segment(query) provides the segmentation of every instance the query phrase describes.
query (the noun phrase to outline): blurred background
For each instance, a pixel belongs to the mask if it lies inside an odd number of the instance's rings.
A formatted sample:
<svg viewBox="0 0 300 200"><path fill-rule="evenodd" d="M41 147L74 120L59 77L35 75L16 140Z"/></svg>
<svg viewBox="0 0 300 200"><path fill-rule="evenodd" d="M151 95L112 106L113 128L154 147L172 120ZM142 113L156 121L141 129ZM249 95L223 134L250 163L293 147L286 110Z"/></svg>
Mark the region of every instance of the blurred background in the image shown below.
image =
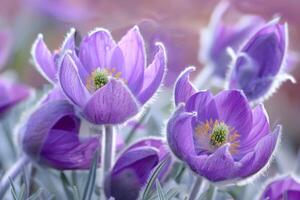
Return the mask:
<svg viewBox="0 0 300 200"><path fill-rule="evenodd" d="M103 27L109 29L117 41L131 26L138 24L146 41L147 49L151 49L156 41L162 41L166 46L168 57L168 73L165 84L165 91L171 89L175 79L184 68L191 65L195 65L199 73L203 66L198 57L201 50L200 31L208 25L213 10L220 1L216 0L154 0L150 1L144 0L129 0L123 1L111 0L0 0L0 29L9 32L10 38L9 58L5 64L5 71L13 71L21 81L35 88L42 88L46 81L35 69L31 61L30 49L38 33L42 33L46 42L51 50L59 48L66 34L71 27L75 27L83 35L97 27ZM245 15L258 15L268 20L280 15L282 21L288 22L290 30L290 48L296 52L296 58L300 58L297 54L300 50L300 0L229 0L230 6L224 19L228 23L235 21ZM295 84L286 81L281 88L265 103L273 125L277 122L284 124L283 143L288 143L295 154L300 143L300 85L299 81ZM291 73L296 79L300 81L300 69L297 65ZM149 55L149 61L153 55Z"/></svg>

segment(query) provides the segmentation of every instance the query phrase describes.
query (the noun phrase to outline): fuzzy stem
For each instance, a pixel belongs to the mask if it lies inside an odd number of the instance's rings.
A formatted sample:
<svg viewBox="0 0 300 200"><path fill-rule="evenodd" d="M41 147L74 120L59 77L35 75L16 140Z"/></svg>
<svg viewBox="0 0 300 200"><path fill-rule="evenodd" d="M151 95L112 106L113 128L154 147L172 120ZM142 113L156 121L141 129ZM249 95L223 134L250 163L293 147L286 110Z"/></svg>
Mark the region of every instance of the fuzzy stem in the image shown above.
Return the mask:
<svg viewBox="0 0 300 200"><path fill-rule="evenodd" d="M102 185L104 189L104 184L105 178L108 174L113 162L113 160L115 156L115 135L114 131L113 126L109 125L105 125L105 126L102 137L102 157L101 155L102 163ZM104 197L105 200L104 194L104 190L102 193L102 198Z"/></svg>
<svg viewBox="0 0 300 200"><path fill-rule="evenodd" d="M10 179L12 179L12 180L22 171L23 167L24 167L28 164L30 160L29 159L26 155L23 155L6 173L2 178L0 182L0 199L2 199L6 192L10 184Z"/></svg>
<svg viewBox="0 0 300 200"><path fill-rule="evenodd" d="M192 188L190 195L189 200L195 200L197 198L198 194L202 194L205 190L209 184L209 182L203 178L201 178L197 176L197 177Z"/></svg>

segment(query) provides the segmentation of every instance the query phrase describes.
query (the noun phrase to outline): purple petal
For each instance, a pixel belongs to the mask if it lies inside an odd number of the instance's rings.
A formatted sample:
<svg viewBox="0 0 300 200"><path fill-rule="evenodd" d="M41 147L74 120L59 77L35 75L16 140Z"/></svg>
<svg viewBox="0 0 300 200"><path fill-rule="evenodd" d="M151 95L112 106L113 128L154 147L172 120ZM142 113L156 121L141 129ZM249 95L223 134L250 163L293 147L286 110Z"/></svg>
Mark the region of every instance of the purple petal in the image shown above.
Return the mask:
<svg viewBox="0 0 300 200"><path fill-rule="evenodd" d="M228 145L224 145L216 150L214 153L209 156L205 155L199 156L191 155L188 157L187 162L192 169L195 172L213 182L216 182L230 179L230 178L234 177L235 169L235 164L233 159L229 151L229 147Z"/></svg>
<svg viewBox="0 0 300 200"><path fill-rule="evenodd" d="M239 138L241 139L240 146L241 146L238 151L238 154L233 156L236 158L240 157L253 150L255 146L261 138L265 136L271 132L270 129L269 121L268 116L264 107L261 103L253 110L253 125L252 129L249 134L246 138Z"/></svg>
<svg viewBox="0 0 300 200"><path fill-rule="evenodd" d="M97 69L98 68L103 69L109 67L112 51L116 45L114 40L113 40L111 35L110 32L104 29L97 29L88 36L84 38L81 44L80 48L79 57L83 65L87 70L90 73Z"/></svg>
<svg viewBox="0 0 300 200"><path fill-rule="evenodd" d="M186 110L189 112L197 112L197 117L200 122L204 122L208 120L214 120L218 119L218 113L215 101L214 102L213 96L210 91L199 91L191 96L188 100L186 104Z"/></svg>
<svg viewBox="0 0 300 200"><path fill-rule="evenodd" d="M85 103L86 103L90 96L89 92L83 84L79 76L77 69L76 70L77 67L73 60L69 54L65 54L63 58L60 69L59 74L59 81L62 89L66 96L76 105L80 107L84 107Z"/></svg>
<svg viewBox="0 0 300 200"><path fill-rule="evenodd" d="M175 105L177 105L180 103L186 103L187 101L190 97L191 96L197 92L197 90L190 81L189 78L189 76L190 72L195 71L195 68L193 67L188 67L180 74L175 84L174 99L175 97Z"/></svg>
<svg viewBox="0 0 300 200"><path fill-rule="evenodd" d="M115 72L113 72L113 75L119 74L121 78L125 79L126 80L125 60L124 56L121 49L117 46L116 46L112 52L112 54L109 66L108 66L111 70L115 70Z"/></svg>
<svg viewBox="0 0 300 200"><path fill-rule="evenodd" d="M74 111L72 106L66 101L60 100L62 101L55 101L44 104L37 110L31 115L24 128L21 137L23 150L29 155L34 158L39 158L39 155L45 140L47 138L50 131L55 124L62 118L69 115L72 116L74 115Z"/></svg>
<svg viewBox="0 0 300 200"><path fill-rule="evenodd" d="M31 53L34 61L35 66L40 73L50 82L56 82L56 77L57 69L55 64L54 61L52 53L51 53L46 45L43 40L43 35L39 34L32 47Z"/></svg>
<svg viewBox="0 0 300 200"><path fill-rule="evenodd" d="M11 83L7 81L3 80L0 80L0 115L2 115L8 109L26 98L30 95L30 89L28 86L20 84L15 83Z"/></svg>
<svg viewBox="0 0 300 200"><path fill-rule="evenodd" d="M162 83L163 80L166 72L166 53L163 45L159 43L157 45L159 49L155 56L153 61L146 69L144 73L144 80L142 88L138 95L138 99L141 104L143 104L147 102L155 93L158 89Z"/></svg>
<svg viewBox="0 0 300 200"><path fill-rule="evenodd" d="M273 133L270 133L265 136L258 142L253 151L244 156L240 162L241 166L239 174L240 177L247 177L252 175L256 173L260 170L267 164L270 159L272 154L274 151L279 137L281 132L281 126L277 126Z"/></svg>
<svg viewBox="0 0 300 200"><path fill-rule="evenodd" d="M90 122L98 124L115 124L122 123L137 114L139 110L139 106L129 90L124 84L123 82L113 79L111 79L106 85L96 91L90 99L86 105L83 112L84 115Z"/></svg>
<svg viewBox="0 0 300 200"><path fill-rule="evenodd" d="M84 139L80 141L78 136L78 132L73 132L58 130L52 130L49 134L44 144L40 154L41 158L41 162L57 169L63 170L70 169L89 169L96 151L99 147L99 139L97 137Z"/></svg>
<svg viewBox="0 0 300 200"><path fill-rule="evenodd" d="M228 125L235 129L241 136L241 138L246 138L247 136L250 132L252 128L252 111L247 100L247 99L244 94L240 91L236 90L226 90L219 93L215 96L215 100L219 114L219 118L223 121Z"/></svg>
<svg viewBox="0 0 300 200"><path fill-rule="evenodd" d="M76 40L75 42L76 37L75 35L77 34L75 29L73 28L71 28L71 29L67 35L62 45L61 49L62 53L66 51L67 50L69 50L74 51L76 48Z"/></svg>
<svg viewBox="0 0 300 200"><path fill-rule="evenodd" d="M173 115L168 122L167 127L167 139L170 147L174 154L181 159L183 159L189 155L194 155L196 154L194 146L193 135L193 129L191 123L194 116L192 113L190 113L184 112L184 107L179 107L175 113Z"/></svg>
<svg viewBox="0 0 300 200"><path fill-rule="evenodd" d="M118 45L121 49L123 53L125 61L125 67L126 79L128 82L129 87L133 93L134 94L138 94L142 87L143 83L143 78L145 67L145 50L144 41L137 26L136 26L129 30L128 33L119 41Z"/></svg>

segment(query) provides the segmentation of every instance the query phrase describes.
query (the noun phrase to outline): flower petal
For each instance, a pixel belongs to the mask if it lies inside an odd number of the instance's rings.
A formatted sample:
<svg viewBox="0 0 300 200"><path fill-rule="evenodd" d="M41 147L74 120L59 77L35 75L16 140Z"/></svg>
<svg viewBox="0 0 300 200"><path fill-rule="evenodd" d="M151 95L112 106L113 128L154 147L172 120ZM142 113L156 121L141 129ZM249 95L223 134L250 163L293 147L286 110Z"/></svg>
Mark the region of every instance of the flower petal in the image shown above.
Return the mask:
<svg viewBox="0 0 300 200"><path fill-rule="evenodd" d="M225 123L233 128L240 134L242 138L246 138L247 136L250 132L252 128L253 121L252 120L252 111L250 107L246 97L245 96L241 91L235 90L227 90L219 93L215 96L215 100L219 114L219 118L225 122Z"/></svg>
<svg viewBox="0 0 300 200"><path fill-rule="evenodd" d="M129 90L124 84L123 82L113 79L111 79L106 85L96 91L90 99L86 105L83 112L84 115L90 122L98 124L115 124L122 123L137 114L139 110L139 106Z"/></svg>
<svg viewBox="0 0 300 200"><path fill-rule="evenodd" d="M180 103L186 103L187 101L190 97L191 96L197 92L197 90L191 82L190 83L189 76L190 72L195 71L195 67L188 67L180 74L175 84L174 99L175 97L175 105L177 105Z"/></svg>
<svg viewBox="0 0 300 200"><path fill-rule="evenodd" d="M59 73L59 81L62 89L66 96L76 105L80 107L83 107L89 98L90 96L89 92L83 84L79 76L77 69L76 70L77 67L75 63L69 54L65 54L62 60L62 61Z"/></svg>
<svg viewBox="0 0 300 200"><path fill-rule="evenodd" d="M161 43L158 43L157 45L159 49L155 56L153 61L146 69L144 73L144 80L142 88L137 97L139 101L142 104L146 103L155 93L158 89L162 83L163 80L166 73L166 61L167 63L166 53L164 47Z"/></svg>
<svg viewBox="0 0 300 200"><path fill-rule="evenodd" d="M96 30L89 35L90 36L85 37L81 43L79 54L79 57L83 65L87 70L90 73L97 69L98 68L103 69L108 67L110 63L110 59L111 57L112 51L116 45L109 31L108 31L104 29L96 29Z"/></svg>
<svg viewBox="0 0 300 200"><path fill-rule="evenodd" d="M56 82L56 78L57 68L54 62L54 60L52 54L49 50L43 40L43 35L41 34L39 34L32 47L31 54L33 58L35 66L40 73L50 82L52 83Z"/></svg>
<svg viewBox="0 0 300 200"><path fill-rule="evenodd" d="M206 155L199 156L191 155L188 157L187 162L193 171L213 182L215 182L227 180L233 177L235 170L235 164L233 159L229 151L229 147L228 145L224 145L216 150L214 153L208 156Z"/></svg>
<svg viewBox="0 0 300 200"><path fill-rule="evenodd" d="M74 113L73 106L68 103L68 102L64 100L55 101L43 104L42 106L31 115L24 128L21 137L23 150L29 155L35 158L39 158L39 155L45 140L47 138L51 128L62 118L65 116L72 115L73 117Z"/></svg>
<svg viewBox="0 0 300 200"><path fill-rule="evenodd" d="M121 49L123 53L125 61L125 67L126 79L128 82L129 87L133 93L134 94L139 94L137 93L141 90L143 83L143 78L145 67L146 58L145 57L145 48L144 41L137 26L136 26L127 32L127 34L119 41L118 45Z"/></svg>
<svg viewBox="0 0 300 200"><path fill-rule="evenodd" d="M200 122L203 122L211 120L211 119L214 120L218 119L218 113L215 101L214 102L213 96L210 91L199 91L191 96L188 100L186 104L186 110L189 112L197 112L197 117Z"/></svg>
<svg viewBox="0 0 300 200"><path fill-rule="evenodd" d="M194 155L196 154L194 146L192 125L191 125L194 115L191 113L184 112L184 108L181 104L176 112L173 115L168 122L167 127L167 139L170 147L175 155L181 159L185 158L189 155Z"/></svg>
<svg viewBox="0 0 300 200"><path fill-rule="evenodd" d="M255 146L259 141L260 139L270 133L270 128L268 116L264 107L261 103L253 110L253 126L251 131L247 137L245 138L240 138L240 147L238 150L238 154L233 157L237 158L240 157L253 150Z"/></svg>
<svg viewBox="0 0 300 200"><path fill-rule="evenodd" d="M280 136L281 131L281 127L282 126L278 125L273 132L268 134L261 139L257 144L254 149L253 152L248 153L240 162L241 164L239 175L241 177L247 177L252 175L256 173L260 170L267 164L271 157L271 156L275 149L278 139Z"/></svg>
<svg viewBox="0 0 300 200"><path fill-rule="evenodd" d="M57 169L63 170L70 169L89 169L91 165L95 153L99 147L99 139L96 137L90 138L86 138L80 141L78 134L78 132L72 132L60 130L52 130L49 134L47 139L46 139L40 154L41 158L41 162Z"/></svg>

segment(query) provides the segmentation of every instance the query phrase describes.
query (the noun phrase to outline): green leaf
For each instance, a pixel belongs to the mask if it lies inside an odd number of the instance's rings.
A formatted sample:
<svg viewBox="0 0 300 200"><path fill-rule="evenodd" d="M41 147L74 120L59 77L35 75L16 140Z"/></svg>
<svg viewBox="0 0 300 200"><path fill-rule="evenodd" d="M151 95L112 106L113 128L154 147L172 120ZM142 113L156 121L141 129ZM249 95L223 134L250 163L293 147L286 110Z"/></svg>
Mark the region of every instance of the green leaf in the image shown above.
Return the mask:
<svg viewBox="0 0 300 200"><path fill-rule="evenodd" d="M144 191L142 197L143 200L148 200L151 196L151 190L153 187L155 181L158 177L158 176L163 168L167 163L170 159L170 156L168 156L158 164L152 173L147 183Z"/></svg>
<svg viewBox="0 0 300 200"><path fill-rule="evenodd" d="M160 200L166 200L165 195L163 191L162 187L158 179L156 179L156 187L158 198Z"/></svg>
<svg viewBox="0 0 300 200"><path fill-rule="evenodd" d="M176 189L172 188L165 194L166 199L169 200L173 199L174 197L180 194Z"/></svg>
<svg viewBox="0 0 300 200"><path fill-rule="evenodd" d="M73 199L76 200L80 200L80 196L78 188L74 185L72 188L73 190Z"/></svg>
<svg viewBox="0 0 300 200"><path fill-rule="evenodd" d="M16 189L12 179L10 177L9 179L11 187L11 192L14 199L14 200L18 200L17 195Z"/></svg>
<svg viewBox="0 0 300 200"><path fill-rule="evenodd" d="M35 193L30 196L27 200L35 200L39 198L42 193L42 189L38 189Z"/></svg>
<svg viewBox="0 0 300 200"><path fill-rule="evenodd" d="M25 187L24 183L21 187L20 192L18 196L18 200L22 200L25 199Z"/></svg>
<svg viewBox="0 0 300 200"><path fill-rule="evenodd" d="M88 178L88 179L85 186L84 192L82 198L82 200L91 200L92 195L94 191L95 182L96 176L96 172L98 164L99 152L100 151L96 151L96 152L93 159L92 165L89 171Z"/></svg>
<svg viewBox="0 0 300 200"><path fill-rule="evenodd" d="M73 195L71 189L70 190L71 185L69 181L64 172L61 172L60 174L60 178L62 182L64 189L65 192L69 200L70 199L71 199Z"/></svg>
<svg viewBox="0 0 300 200"><path fill-rule="evenodd" d="M213 200L214 192L216 192L214 187L213 185L209 185L211 186L203 193L201 195L199 199L200 200Z"/></svg>

